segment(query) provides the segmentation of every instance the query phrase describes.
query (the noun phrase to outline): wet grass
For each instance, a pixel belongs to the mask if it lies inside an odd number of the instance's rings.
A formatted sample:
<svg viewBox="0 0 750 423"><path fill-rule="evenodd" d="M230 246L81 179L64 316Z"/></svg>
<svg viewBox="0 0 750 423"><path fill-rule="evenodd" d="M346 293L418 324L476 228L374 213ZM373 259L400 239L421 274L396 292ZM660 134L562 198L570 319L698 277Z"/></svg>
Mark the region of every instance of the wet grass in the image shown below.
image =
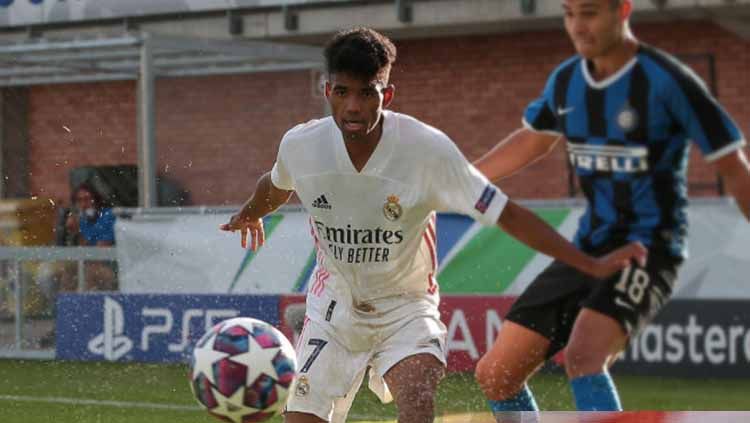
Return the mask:
<svg viewBox="0 0 750 423"><path fill-rule="evenodd" d="M182 365L161 365L57 362L0 360L0 421L5 423L28 422L82 423L217 422L200 410L161 410L98 404L54 403L42 398L71 398L85 400L149 403L189 406L195 406L188 384L186 367ZM626 410L750 410L750 380L689 379L621 376L615 375ZM470 374L452 374L441 384L437 400L438 415L473 412L486 414L485 401ZM540 406L545 410L573 410L569 386L562 373L553 372L537 375L530 384ZM397 415L392 404L383 405L364 387L354 403L350 420L391 420ZM12 399L8 396L17 396L23 399Z"/></svg>

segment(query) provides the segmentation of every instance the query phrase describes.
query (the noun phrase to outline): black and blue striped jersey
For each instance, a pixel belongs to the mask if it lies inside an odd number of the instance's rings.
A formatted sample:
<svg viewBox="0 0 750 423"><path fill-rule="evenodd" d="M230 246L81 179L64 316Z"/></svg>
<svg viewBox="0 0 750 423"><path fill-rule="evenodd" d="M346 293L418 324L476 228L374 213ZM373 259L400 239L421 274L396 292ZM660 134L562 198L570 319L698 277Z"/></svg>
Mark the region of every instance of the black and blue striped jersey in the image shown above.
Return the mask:
<svg viewBox="0 0 750 423"><path fill-rule="evenodd" d="M639 241L653 249L678 257L686 257L687 215L687 167L690 139L697 145L709 162L744 146L745 141L738 127L708 91L702 81L686 66L670 55L647 45L641 45L636 55L618 72L605 80L595 81L590 75L587 61L578 56L568 59L551 74L542 95L528 106L524 115L524 126L536 131L547 131L566 136L569 158L588 203L574 240L584 251L595 252L629 241Z"/></svg>

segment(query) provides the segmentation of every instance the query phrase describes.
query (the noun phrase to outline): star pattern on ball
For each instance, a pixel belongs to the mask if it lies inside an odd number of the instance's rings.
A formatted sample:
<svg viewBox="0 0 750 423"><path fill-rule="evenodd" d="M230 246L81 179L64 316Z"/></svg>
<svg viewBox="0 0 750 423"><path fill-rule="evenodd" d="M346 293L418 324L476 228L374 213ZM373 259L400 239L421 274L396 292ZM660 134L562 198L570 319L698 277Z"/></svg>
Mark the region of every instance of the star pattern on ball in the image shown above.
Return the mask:
<svg viewBox="0 0 750 423"><path fill-rule="evenodd" d="M210 411L212 413L227 417L236 423L242 423L243 416L262 411L244 404L245 389L243 388L237 389L234 394L228 397L223 395L218 390L211 388L218 405Z"/></svg>
<svg viewBox="0 0 750 423"><path fill-rule="evenodd" d="M260 375L264 373L275 380L278 380L278 375L272 361L276 356L281 348L277 347L263 348L255 339L251 334L249 337L248 351L244 353L235 355L229 358L229 360L245 365L248 371L246 380L248 385L252 384Z"/></svg>
<svg viewBox="0 0 750 423"><path fill-rule="evenodd" d="M195 366L193 370L193 379L196 379L202 372L213 386L217 383L214 377L213 366L214 363L230 355L224 352L216 351L213 348L216 337L216 333L201 347L195 348L194 353L195 358L194 360Z"/></svg>

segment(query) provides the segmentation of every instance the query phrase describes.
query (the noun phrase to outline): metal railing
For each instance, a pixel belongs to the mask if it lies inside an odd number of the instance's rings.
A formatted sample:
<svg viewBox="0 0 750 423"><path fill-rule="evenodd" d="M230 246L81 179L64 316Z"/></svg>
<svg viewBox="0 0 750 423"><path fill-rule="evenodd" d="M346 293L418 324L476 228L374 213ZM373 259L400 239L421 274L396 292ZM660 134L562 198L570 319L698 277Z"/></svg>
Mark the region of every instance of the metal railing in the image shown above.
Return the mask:
<svg viewBox="0 0 750 423"><path fill-rule="evenodd" d="M0 358L30 358L49 359L54 358L54 349L36 348L28 348L24 340L25 315L24 310L24 293L28 290L27 281L23 274L24 262L75 262L76 266L77 292L85 291L86 284L85 263L92 261L107 261L116 262L116 248L88 247L4 247L0 248L0 260L1 268L0 278L7 288L12 288L11 298L2 298L0 301L12 300L13 304L12 318L13 322L12 346L0 345ZM5 331L10 328L7 327L1 330Z"/></svg>

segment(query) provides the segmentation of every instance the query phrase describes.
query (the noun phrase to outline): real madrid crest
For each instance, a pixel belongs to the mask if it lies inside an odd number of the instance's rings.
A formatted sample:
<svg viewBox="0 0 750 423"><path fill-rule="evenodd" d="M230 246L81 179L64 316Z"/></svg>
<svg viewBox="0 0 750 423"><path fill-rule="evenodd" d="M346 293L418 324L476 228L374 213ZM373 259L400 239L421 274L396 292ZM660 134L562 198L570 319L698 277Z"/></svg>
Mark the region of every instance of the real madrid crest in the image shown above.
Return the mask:
<svg viewBox="0 0 750 423"><path fill-rule="evenodd" d="M295 394L298 396L305 396L309 393L310 389L310 386L308 380L306 376L303 375L298 378L295 390Z"/></svg>
<svg viewBox="0 0 750 423"><path fill-rule="evenodd" d="M395 195L391 195L387 198L387 202L383 205L383 210L385 218L391 221L394 221L400 218L403 212L401 205L399 203L399 197Z"/></svg>
<svg viewBox="0 0 750 423"><path fill-rule="evenodd" d="M618 125L624 132L628 132L632 130L637 126L638 122L638 117L635 110L628 104L626 103L617 115L616 120Z"/></svg>

